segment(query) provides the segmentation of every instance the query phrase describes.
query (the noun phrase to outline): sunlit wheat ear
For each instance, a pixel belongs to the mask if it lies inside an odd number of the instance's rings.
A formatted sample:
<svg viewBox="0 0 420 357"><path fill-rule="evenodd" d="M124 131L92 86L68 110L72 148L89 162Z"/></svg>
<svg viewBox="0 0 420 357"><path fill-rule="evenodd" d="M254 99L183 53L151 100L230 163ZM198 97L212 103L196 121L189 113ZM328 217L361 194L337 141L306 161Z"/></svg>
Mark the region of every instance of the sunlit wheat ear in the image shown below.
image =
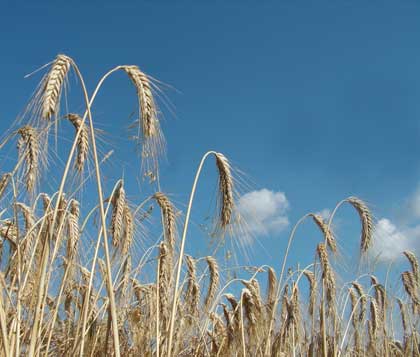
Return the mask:
<svg viewBox="0 0 420 357"><path fill-rule="evenodd" d="M245 311L245 315L248 320L248 321L251 326L256 324L257 320L257 318L255 314L255 304L251 293L248 289L244 288L241 295L242 297L242 303Z"/></svg>
<svg viewBox="0 0 420 357"><path fill-rule="evenodd" d="M358 317L356 313L357 310L358 298L354 288L351 287L348 289L350 298L351 306L351 312L353 312L351 319L352 319L352 325L355 330L356 335L357 333Z"/></svg>
<svg viewBox="0 0 420 357"><path fill-rule="evenodd" d="M111 224L110 229L112 237L112 243L114 247L119 248L121 244L121 240L123 232L124 209L126 205L125 195L125 191L123 185L123 181L121 180L118 185L115 191L111 200L112 206L113 207L112 211Z"/></svg>
<svg viewBox="0 0 420 357"><path fill-rule="evenodd" d="M77 155L75 163L75 167L79 172L83 172L84 167L87 160L89 148L89 134L87 125L83 121L81 117L77 114L71 113L65 116L69 119L68 120L73 124L76 134L80 129L80 134L77 141Z"/></svg>
<svg viewBox="0 0 420 357"><path fill-rule="evenodd" d="M18 230L15 224L10 220L6 220L1 223L0 228L0 236L10 242L13 249L13 250L16 249L17 239Z"/></svg>
<svg viewBox="0 0 420 357"><path fill-rule="evenodd" d="M57 114L59 110L60 100L62 89L66 78L72 63L71 58L61 54L57 56L52 65L49 72L44 79L44 83L42 95L42 119L50 119L52 116Z"/></svg>
<svg viewBox="0 0 420 357"><path fill-rule="evenodd" d="M375 336L380 326L380 319L378 306L375 300L373 299L371 299L370 309L370 313L371 317L373 332Z"/></svg>
<svg viewBox="0 0 420 357"><path fill-rule="evenodd" d="M404 288L411 299L412 301L413 308L413 312L417 312L420 307L420 301L417 289L417 286L414 275L411 271L406 271L401 274L401 276Z"/></svg>
<svg viewBox="0 0 420 357"><path fill-rule="evenodd" d="M403 254L405 255L409 262L411 266L414 276L416 284L420 285L420 270L418 261L414 253L410 251L404 251Z"/></svg>
<svg viewBox="0 0 420 357"><path fill-rule="evenodd" d="M228 160L224 155L220 153L215 154L219 177L219 198L218 202L220 211L219 217L219 223L221 229L226 229L231 222L232 215L234 206L234 189L233 178L231 172L231 168L230 164Z"/></svg>
<svg viewBox="0 0 420 357"><path fill-rule="evenodd" d="M170 260L171 257L168 253L168 249L165 243L161 241L159 248L159 287L158 285L159 293L159 305L160 311L162 315L162 322L165 329L168 317L169 298L168 294L170 287L170 283L172 264Z"/></svg>
<svg viewBox="0 0 420 357"><path fill-rule="evenodd" d="M36 129L30 126L24 126L17 131L20 136L18 142L18 146L19 158L24 157L24 179L28 192L33 192L38 178L39 172L40 149L39 140L39 135Z"/></svg>
<svg viewBox="0 0 420 357"><path fill-rule="evenodd" d="M316 301L316 281L314 273L308 270L304 270L304 272L303 272L309 283L309 302L308 311L311 316L313 315Z"/></svg>
<svg viewBox="0 0 420 357"><path fill-rule="evenodd" d="M164 140L162 135L158 118L158 109L155 102L149 77L136 66L123 66L124 71L126 72L134 85L136 89L139 103L140 110L139 125L141 133L143 137L142 150L142 155L144 159L151 160L154 166L153 169L157 169L157 158L162 151L164 151Z"/></svg>
<svg viewBox="0 0 420 357"><path fill-rule="evenodd" d="M354 287L358 294L360 298L360 304L359 321L362 322L364 321L366 314L367 298L365 293L364 292L363 286L359 283L355 281L353 282L352 283L353 288Z"/></svg>
<svg viewBox="0 0 420 357"><path fill-rule="evenodd" d="M32 251L33 242L38 232L34 229L32 229L35 223L35 218L34 213L31 207L29 207L23 203L19 202L15 204L21 211L24 218L25 231L25 235L26 239L23 245L23 254L29 262L30 255Z"/></svg>
<svg viewBox="0 0 420 357"><path fill-rule="evenodd" d="M357 213L358 212L362 226L361 240L360 244L361 252L364 253L368 250L371 245L372 240L373 226L373 220L372 215L368 207L365 202L360 199L356 197L351 197L346 200L356 209Z"/></svg>
<svg viewBox="0 0 420 357"><path fill-rule="evenodd" d="M310 214L316 224L320 229L322 232L324 236L328 246L331 250L333 253L337 253L337 246L336 241L334 235L332 231L326 222L325 223L323 219L320 215L314 214Z"/></svg>
<svg viewBox="0 0 420 357"><path fill-rule="evenodd" d="M161 192L156 192L153 196L160 208L162 213L163 220L166 240L170 249L173 250L175 246L176 236L177 235L176 220L175 208L166 195Z"/></svg>
<svg viewBox="0 0 420 357"><path fill-rule="evenodd" d="M124 215L123 219L124 229L123 237L122 250L122 255L124 256L129 253L134 237L134 221L132 212L128 204L126 202L124 209Z"/></svg>
<svg viewBox="0 0 420 357"><path fill-rule="evenodd" d="M211 256L207 256L205 259L207 263L209 270L210 276L209 281L209 285L206 297L205 298L205 303L204 301L205 309L208 310L209 309L212 303L219 285L219 268L217 262L215 258Z"/></svg>
<svg viewBox="0 0 420 357"><path fill-rule="evenodd" d="M0 199L2 198L5 191L9 182L10 182L11 175L10 173L6 173L2 175L0 179Z"/></svg>
<svg viewBox="0 0 420 357"><path fill-rule="evenodd" d="M120 288L121 294L122 297L126 297L127 295L129 279L132 269L132 264L131 255L127 253L126 259L123 266L123 271L121 279L121 284Z"/></svg>
<svg viewBox="0 0 420 357"><path fill-rule="evenodd" d="M159 131L159 124L157 118L157 110L153 96L150 81L146 74L141 71L137 66L123 66L124 69L133 83L136 89L140 106L141 112L141 116L140 121L142 132L145 138L149 138L158 135Z"/></svg>
<svg viewBox="0 0 420 357"><path fill-rule="evenodd" d="M399 298L397 298L397 302L399 306L401 317L404 335L404 336L408 334L408 325L409 327L408 320L407 311L405 305L401 299Z"/></svg>
<svg viewBox="0 0 420 357"><path fill-rule="evenodd" d="M260 290L260 288L257 280L256 279L253 279L249 280L241 280L242 284L244 284L247 289L251 294L254 306L255 306L255 311L258 315L258 318L260 314L261 314L263 306Z"/></svg>
<svg viewBox="0 0 420 357"><path fill-rule="evenodd" d="M188 280L186 293L185 295L185 299L189 313L192 315L197 315L199 306L200 296L200 287L197 280L196 271L196 261L192 257L187 255L186 257L187 269L187 276Z"/></svg>
<svg viewBox="0 0 420 357"><path fill-rule="evenodd" d="M327 250L324 243L321 243L317 245L317 250L323 272L323 278L325 282L326 292L326 298L328 303L331 310L335 297L335 289L336 287L334 274L329 263Z"/></svg>
<svg viewBox="0 0 420 357"><path fill-rule="evenodd" d="M67 239L66 256L69 261L74 258L76 254L77 249L77 245L80 236L79 225L80 207L79 202L73 199L70 203L70 212L67 217Z"/></svg>
<svg viewBox="0 0 420 357"><path fill-rule="evenodd" d="M269 267L268 270L267 294L266 303L267 309L269 313L271 313L275 303L276 298L277 284L278 284L276 275L275 270L271 267Z"/></svg>

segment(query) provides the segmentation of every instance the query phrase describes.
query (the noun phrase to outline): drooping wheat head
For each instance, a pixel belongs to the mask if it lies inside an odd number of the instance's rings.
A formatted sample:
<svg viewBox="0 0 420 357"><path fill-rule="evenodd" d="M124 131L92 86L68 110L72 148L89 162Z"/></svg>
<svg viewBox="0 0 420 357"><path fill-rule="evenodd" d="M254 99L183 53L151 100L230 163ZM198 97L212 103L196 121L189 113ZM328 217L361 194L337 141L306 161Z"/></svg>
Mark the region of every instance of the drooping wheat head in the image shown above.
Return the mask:
<svg viewBox="0 0 420 357"><path fill-rule="evenodd" d="M234 204L234 200L233 177L232 178L230 163L224 155L220 153L215 153L216 160L216 164L218 169L219 177L219 202L218 202L220 210L219 219L219 224L224 231L231 222Z"/></svg>
<svg viewBox="0 0 420 357"><path fill-rule="evenodd" d="M210 275L209 282L209 286L207 292L207 294L204 301L205 310L207 310L208 311L214 299L217 290L219 285L219 269L218 264L215 258L211 256L208 256L205 258L207 263Z"/></svg>
<svg viewBox="0 0 420 357"><path fill-rule="evenodd" d="M356 210L358 212L362 225L361 242L360 244L361 252L364 253L368 250L371 245L372 240L373 228L373 220L372 215L366 203L360 199L356 197L349 197L347 200Z"/></svg>
<svg viewBox="0 0 420 357"><path fill-rule="evenodd" d="M68 73L70 69L72 62L71 58L65 55L61 54L56 57L53 63L49 72L44 79L42 99L42 119L51 119L52 115L57 115L59 110L61 93Z"/></svg>
<svg viewBox="0 0 420 357"><path fill-rule="evenodd" d="M161 192L156 192L153 196L159 206L161 210L163 219L165 234L165 238L168 244L168 247L172 250L174 249L177 235L176 220L175 208L166 195Z"/></svg>
<svg viewBox="0 0 420 357"><path fill-rule="evenodd" d="M18 146L19 158L24 157L24 161L25 165L24 170L24 179L28 192L33 192L38 178L39 170L40 150L39 139L39 135L36 129L27 125L17 130L20 137L18 141Z"/></svg>
<svg viewBox="0 0 420 357"><path fill-rule="evenodd" d="M112 238L112 243L115 248L121 248L121 243L123 231L124 211L126 206L125 191L123 185L123 181L121 180L118 185L115 191L111 200L112 206L112 213L110 229Z"/></svg>
<svg viewBox="0 0 420 357"><path fill-rule="evenodd" d="M323 234L325 238L327 244L333 253L337 253L337 244L334 235L332 231L328 225L319 214L310 214L317 226L319 227Z"/></svg>
<svg viewBox="0 0 420 357"><path fill-rule="evenodd" d="M75 167L79 173L83 172L88 156L89 148L89 133L87 125L83 121L81 117L77 114L71 113L66 116L73 126L74 126L76 134L79 130L80 132L77 142L77 156L75 162Z"/></svg>

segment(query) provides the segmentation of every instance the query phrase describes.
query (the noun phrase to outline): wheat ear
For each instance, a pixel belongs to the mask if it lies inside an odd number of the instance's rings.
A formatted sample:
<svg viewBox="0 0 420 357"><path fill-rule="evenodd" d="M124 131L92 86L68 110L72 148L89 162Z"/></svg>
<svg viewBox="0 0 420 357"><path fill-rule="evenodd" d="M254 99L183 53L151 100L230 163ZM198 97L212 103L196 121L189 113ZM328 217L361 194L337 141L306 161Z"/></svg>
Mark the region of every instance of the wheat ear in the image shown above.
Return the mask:
<svg viewBox="0 0 420 357"><path fill-rule="evenodd" d="M24 173L27 190L31 192L34 190L38 176L39 170L40 147L39 142L39 135L35 128L27 125L19 129L18 132L20 136L18 143L18 149L20 157L23 156L25 157L25 169Z"/></svg>
<svg viewBox="0 0 420 357"><path fill-rule="evenodd" d="M373 220L372 215L366 203L360 199L356 197L349 197L347 200L356 210L358 212L362 225L361 242L360 244L361 252L364 253L368 250L371 245L372 240L373 226Z"/></svg>
<svg viewBox="0 0 420 357"><path fill-rule="evenodd" d="M176 219L175 210L173 205L170 201L166 195L161 192L156 192L153 196L160 208L162 213L163 220L166 240L170 249L173 250L175 246L176 235L177 231L176 226Z"/></svg>
<svg viewBox="0 0 420 357"><path fill-rule="evenodd" d="M42 119L50 119L52 116L57 114L59 110L60 99L63 86L64 83L72 63L72 59L64 55L60 54L56 58L53 63L50 70L45 79L42 97Z"/></svg>
<svg viewBox="0 0 420 357"><path fill-rule="evenodd" d="M224 155L220 153L215 154L219 177L219 191L220 221L219 223L222 229L224 229L228 226L231 221L232 214L234 205L233 190L233 178L231 172L231 168L230 164L228 160Z"/></svg>
<svg viewBox="0 0 420 357"><path fill-rule="evenodd" d="M73 125L77 134L78 131L81 131L77 140L77 155L75 163L75 167L79 172L83 172L84 167L87 160L89 148L89 137L88 128L81 117L77 114L71 113L66 116Z"/></svg>
<svg viewBox="0 0 420 357"><path fill-rule="evenodd" d="M324 235L326 241L328 246L334 254L335 253L337 252L337 246L336 241L334 235L332 231L326 222L325 223L323 219L320 215L314 214L309 214L313 219L316 224L320 229Z"/></svg>
<svg viewBox="0 0 420 357"><path fill-rule="evenodd" d="M217 289L219 285L219 268L217 262L215 258L211 256L208 256L205 258L209 269L210 274L209 285L207 293L204 304L206 309L207 311L210 307L216 293Z"/></svg>

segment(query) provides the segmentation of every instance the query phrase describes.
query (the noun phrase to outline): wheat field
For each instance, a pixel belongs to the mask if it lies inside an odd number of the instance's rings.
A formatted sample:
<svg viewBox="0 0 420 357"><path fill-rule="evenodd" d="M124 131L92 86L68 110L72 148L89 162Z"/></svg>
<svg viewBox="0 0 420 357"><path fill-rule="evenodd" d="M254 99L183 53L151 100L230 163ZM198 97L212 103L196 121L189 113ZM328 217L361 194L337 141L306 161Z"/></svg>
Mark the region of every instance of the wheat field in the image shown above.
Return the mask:
<svg viewBox="0 0 420 357"><path fill-rule="evenodd" d="M328 222L316 213L308 213L297 222L291 233L280 267L258 266L244 279L227 276L214 256L196 257L188 255L185 248L194 198L203 164L210 160L217 175L217 211L214 228L216 237L239 239L234 171L227 156L214 150L205 153L198 167L185 212L180 213L166 193L157 190L140 202L130 202L123 177L113 182L113 190L105 192L102 165L109 157L98 149L98 131L94 125L92 105L108 77L117 72L123 72L134 87L138 102L138 117L133 124L140 149L142 174L159 181L159 162L165 146L156 98L157 82L134 65L121 65L110 70L101 78L92 94L88 94L82 73L72 58L61 54L41 69L45 74L24 112L4 135L0 148L12 163L11 170L2 174L0 181L1 210L0 227L1 244L0 349L3 356L275 356L420 356L417 328L420 309L420 269L416 256L410 251L403 252L410 269L400 273L401 296L397 296L373 274L354 277L353 281L343 284L337 278L332 261L340 252L332 227L333 214L343 205L349 205L360 219L360 256L362 262L371 247L374 228L373 216L367 204L357 197L348 197L339 202ZM304 268L288 268L287 259L297 226L308 220L325 238L317 243L314 262ZM150 247L142 247L142 256L138 254L138 237L144 214L145 201L159 210L161 220L154 222L161 232L160 240ZM63 163L57 187L45 186L45 177L49 175L49 161L53 151L59 152L62 138L67 139L66 152L60 159ZM83 94L80 114L69 110L64 100L70 73L75 76ZM62 131L63 121L71 124L74 132ZM95 197L95 204L86 206L84 196ZM92 249L87 255L84 249L87 241Z"/></svg>

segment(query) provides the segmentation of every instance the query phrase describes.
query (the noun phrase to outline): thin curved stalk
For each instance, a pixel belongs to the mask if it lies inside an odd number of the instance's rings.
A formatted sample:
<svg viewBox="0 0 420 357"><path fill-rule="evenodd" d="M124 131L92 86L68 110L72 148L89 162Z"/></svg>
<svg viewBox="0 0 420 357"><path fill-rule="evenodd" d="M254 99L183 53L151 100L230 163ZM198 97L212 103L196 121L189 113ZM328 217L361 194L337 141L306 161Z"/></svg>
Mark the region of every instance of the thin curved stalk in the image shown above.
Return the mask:
<svg viewBox="0 0 420 357"><path fill-rule="evenodd" d="M81 82L87 107L87 114L89 118L90 133L92 142L92 148L94 159L98 195L100 206L100 212L104 245L106 269L107 271L107 282L109 290L110 307L113 333L115 357L120 357L120 351L117 316L111 271L111 267L106 226L106 219L104 209L103 194L102 189L100 169L96 145L95 135L91 111L91 106L96 95L103 81L112 73L119 69L119 66L110 71L102 78L90 100L89 99L83 78L76 64L74 64L74 68ZM86 321L84 318L82 328L82 335L81 346L79 355L83 357L84 337L84 333L86 325ZM92 273L87 293L88 298L90 296L91 282L93 278L93 274ZM101 240L101 235L99 235L98 240ZM77 145L76 140L73 145ZM79 128L78 132L82 131ZM84 116L86 118L86 112Z"/></svg>
<svg viewBox="0 0 420 357"><path fill-rule="evenodd" d="M192 205L201 171L205 161L209 155L216 154L216 151L208 151L202 158L197 170L191 192L186 214L183 231L179 256L174 290L172 307L170 323L168 344L167 357L171 357L172 353L172 347L173 333L176 313L177 307L177 300L178 290L181 272L186 237Z"/></svg>

